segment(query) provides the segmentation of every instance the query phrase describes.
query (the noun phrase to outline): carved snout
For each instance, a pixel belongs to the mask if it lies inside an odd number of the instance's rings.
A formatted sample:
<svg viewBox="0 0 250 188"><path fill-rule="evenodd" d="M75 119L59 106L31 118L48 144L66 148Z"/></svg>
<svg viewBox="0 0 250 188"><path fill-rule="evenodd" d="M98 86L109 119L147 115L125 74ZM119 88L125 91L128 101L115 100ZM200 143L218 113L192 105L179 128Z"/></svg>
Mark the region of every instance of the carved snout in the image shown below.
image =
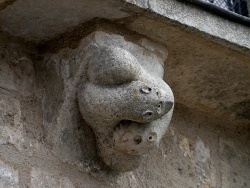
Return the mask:
<svg viewBox="0 0 250 188"><path fill-rule="evenodd" d="M172 92L168 86L164 85L159 89L159 87L152 84L148 84L141 81L132 81L134 82L117 87L102 87L98 85L94 84L87 84L79 88L78 99L81 112L85 119L85 121L94 126L98 127L96 119L93 119L93 117L100 117L97 119L108 120L114 119L114 122L124 120L129 120L140 123L147 123L151 122L160 118L170 111L173 107L173 103L174 101ZM91 116L93 114L96 116Z"/></svg>
<svg viewBox="0 0 250 188"><path fill-rule="evenodd" d="M171 92L169 96L169 91L168 93L165 91L154 86L150 87L151 86L144 86L140 89L140 93L143 95L138 97L145 98L146 96L145 104L148 105L144 107L147 108L142 114L144 119L147 120L151 121L157 119L161 117L167 113L172 109L174 103L173 98L171 95L172 94Z"/></svg>

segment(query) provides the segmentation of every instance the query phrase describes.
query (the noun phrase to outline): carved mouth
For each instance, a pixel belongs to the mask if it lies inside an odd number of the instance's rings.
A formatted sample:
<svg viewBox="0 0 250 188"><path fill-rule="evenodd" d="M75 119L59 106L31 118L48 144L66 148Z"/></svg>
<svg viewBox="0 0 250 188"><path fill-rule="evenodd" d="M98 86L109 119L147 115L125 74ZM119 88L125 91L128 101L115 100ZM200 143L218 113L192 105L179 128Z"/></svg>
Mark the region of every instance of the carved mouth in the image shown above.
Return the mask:
<svg viewBox="0 0 250 188"><path fill-rule="evenodd" d="M122 120L121 119L120 124L126 126L131 124L133 122L130 120Z"/></svg>
<svg viewBox="0 0 250 188"><path fill-rule="evenodd" d="M127 154L136 155L143 155L147 153L153 146L157 144L157 133L152 130L152 131L147 130L143 124L129 120L122 120L115 128L115 130L113 136L113 145L116 150Z"/></svg>
<svg viewBox="0 0 250 188"><path fill-rule="evenodd" d="M132 124L133 122L134 121L128 120L121 120L115 128L115 131L117 131L121 129L121 128L125 128ZM136 122L133 123L137 123L138 122Z"/></svg>

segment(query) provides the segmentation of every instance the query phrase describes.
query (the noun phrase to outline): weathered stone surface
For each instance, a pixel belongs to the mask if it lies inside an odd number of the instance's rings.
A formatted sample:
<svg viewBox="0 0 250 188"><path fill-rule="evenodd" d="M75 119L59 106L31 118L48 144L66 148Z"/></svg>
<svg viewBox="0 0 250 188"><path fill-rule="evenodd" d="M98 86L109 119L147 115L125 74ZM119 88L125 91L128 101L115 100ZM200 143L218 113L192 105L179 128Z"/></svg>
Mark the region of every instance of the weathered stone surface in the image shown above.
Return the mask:
<svg viewBox="0 0 250 188"><path fill-rule="evenodd" d="M88 21L96 17L103 17L109 19L116 19L123 18L130 15L120 10L119 6L114 6L115 1L109 0L101 0L87 1L77 0L73 2L72 1L64 0L60 1L60 2L48 0L46 1L28 0L23 2L17 1L12 5L7 7L3 10L0 13L1 30L9 33L14 36L23 37L29 40L38 42L39 41L52 38L61 33L67 31L67 30L84 22L84 21Z"/></svg>
<svg viewBox="0 0 250 188"><path fill-rule="evenodd" d="M24 53L20 51L16 51L13 49L8 49L0 46L0 51L1 55L0 60L0 124L0 145L5 145L9 144L12 145L21 152L26 153L31 156L33 155L34 145L37 141L30 139L32 138L39 139L39 136L34 136L34 131L41 130L41 124L36 126L31 125L40 121L37 121L40 114L33 112L42 108L38 106L34 108L34 104L39 104L39 102L35 102L38 96L39 90L40 89L36 90L35 76L35 72L33 67L33 63L29 57ZM27 115L26 112L29 111L29 115ZM36 129L35 127L40 127L40 129ZM30 108L28 111L26 108ZM41 133L39 133L41 137Z"/></svg>
<svg viewBox="0 0 250 188"><path fill-rule="evenodd" d="M211 13L204 10L200 8L187 3L174 0L167 0L169 1L161 0L147 0L147 5L142 7L142 2L146 2L143 0L138 1L128 0L123 1L131 3L137 6L151 11L167 18L166 21L171 20L189 26L192 31L195 32L192 28L196 28L196 29L216 38L229 41L244 48L248 48L249 53L250 45L249 39L250 35L249 28L245 26L233 22ZM162 28L153 28L154 32L159 32ZM136 27L139 27L145 25L144 22L138 21L140 25Z"/></svg>
<svg viewBox="0 0 250 188"><path fill-rule="evenodd" d="M35 97L33 96L37 94L35 83L35 73L32 60L24 53L23 52L12 49L7 49L3 47L0 47L0 83L1 91L2 89L5 93L9 91L9 92L13 92L15 91L24 97ZM9 79L5 78L9 77Z"/></svg>
<svg viewBox="0 0 250 188"><path fill-rule="evenodd" d="M220 158L222 159L221 164L221 171L223 172L222 177L222 183L221 187L225 188L228 187L248 187L250 184L248 173L250 169L250 163L248 159L247 160L249 154L249 150L246 150L246 152L239 151L239 146L236 146L236 143L232 142L232 141L227 139L221 138L219 142L220 147L219 154ZM237 167L241 166L241 168Z"/></svg>
<svg viewBox="0 0 250 188"><path fill-rule="evenodd" d="M83 120L79 112L76 93L81 75L78 80L72 79L79 70L84 54L77 42L73 45L69 45L68 38L58 38L51 46L55 55L46 54L43 62L35 62L37 52L32 51L32 62L27 54L20 52L27 43L21 46L14 44L6 37L7 42L3 42L1 33L0 46L4 46L4 53L0 52L0 157L4 164L4 172L12 172L18 179L19 187L35 186L39 185L36 180L42 180L44 185L55 186L64 184L73 187L163 187L180 188L184 187L213 188L222 188L249 187L250 163L249 165L250 148L248 119L249 93L248 89L249 69L248 29L193 7L190 10L200 18L193 17L189 20L181 17L189 14L189 6L182 6L176 1L152 1L146 5L146 1L138 1L126 0L141 7L131 6L126 7L126 11L143 12L142 7L158 9L166 15L173 16L168 20L155 16L148 10L145 14L150 17L141 16L117 21L112 26L112 34L117 23L122 23L120 35L128 28L167 45L169 50L169 57L165 65L164 77L170 84L174 91L177 100L177 104L171 125L166 137L163 137L160 147L150 151L140 167L132 172L117 175L108 171L106 167L99 163L95 148L95 141L93 131ZM187 23L192 19L197 19L197 23L189 23L199 25L202 31L209 33L216 32L213 36L228 40L231 44L225 41L212 38L192 28L182 27L172 20L179 20L183 23ZM141 63L148 58L147 50L144 54L134 48L130 48L134 54L143 54L139 59ZM163 76L163 68L160 74L158 67L147 65L149 70L157 69L154 76ZM36 33L32 36L47 36L54 27L46 27L46 33ZM59 42L70 46L61 50L52 48ZM30 36L30 31L38 29L29 26L22 29L27 29L27 33L19 33L23 36ZM131 126L126 129L120 129L117 133L118 140ZM84 34L76 34L74 30L72 35L75 40L80 39ZM148 45L148 39L140 43L142 48L153 45ZM31 168L37 179L32 181L30 177ZM130 36L123 37L127 41L131 41L135 33ZM177 5L166 7L157 7L157 2L163 5ZM116 146L123 149L127 145L122 143ZM20 25L11 25L16 28L25 23L20 21ZM125 138L131 139L131 135L126 133ZM83 41L79 44L87 44L91 41ZM6 19L16 19L10 15ZM69 28L67 24L59 28ZM27 2L17 1L19 5ZM10 4L5 10L12 9ZM156 51L157 56L164 54ZM136 36L133 43L138 43ZM217 23L221 29L215 28ZM45 7L49 9L48 2ZM104 44L109 44L107 39ZM238 48L246 45L246 48ZM155 47L148 49L153 51ZM233 26L231 31L229 25ZM85 26L81 31L85 31Z"/></svg>
<svg viewBox="0 0 250 188"><path fill-rule="evenodd" d="M7 0L2 4L4 5L0 14L1 28L4 31L12 35L21 37L33 41L40 42L47 39L50 39L65 32L82 23L97 17L110 19L111 20L125 18L132 16L135 14L145 15L145 17L152 17L157 19L164 23L164 27L167 27L172 24L177 24L182 31L184 26L185 29L196 33L197 35L209 37L210 36L209 40L211 40L234 47L238 46L240 51L249 51L250 48L248 27L233 22L206 11L200 8L184 2L173 0L166 1L164 0L124 0L120 1L114 0L104 0L86 1L76 0L73 2L66 0L60 1L60 3L54 0L40 2L35 0L31 0L23 2L12 0ZM151 32L147 32L146 36L151 37L151 33L161 30L161 28L155 27ZM139 25L143 29L144 22L135 18L133 19L139 21ZM5 6L6 2L10 2L11 6ZM161 19L158 18L160 14Z"/></svg>
<svg viewBox="0 0 250 188"><path fill-rule="evenodd" d="M110 34L106 32L99 31L93 33L84 39L76 50L63 50L59 53L64 54L64 58L63 63L59 63L60 55L54 54L47 63L55 73L52 82L60 83L55 88L53 83L46 88L45 108L46 110L46 122L60 122L60 126L55 127L48 124L48 129L50 133L54 131L53 138L48 133L48 140L52 139L59 143L61 148L59 152L65 156L65 146L61 145L61 142L68 142L67 138L73 142L77 142L77 137L68 134L75 127L79 126L79 122L76 118L79 114L76 104L76 94L78 91L78 101L80 110L84 120L92 127L97 138L98 152L106 164L114 169L125 171L131 170L139 165L140 155L144 155L154 146L158 145L165 132L171 118L173 107L173 96L172 92L165 82L161 79L163 75L163 65L167 55L166 49L162 46L141 38L138 44L125 40L124 37L116 34ZM72 158L72 154L79 158L82 150L70 147L71 150L75 149L75 152L70 152L70 156L65 158ZM66 111L64 111L70 107L77 116L73 116ZM134 143L137 136L138 146ZM125 125L120 124L121 121L126 121ZM73 128L68 128L70 123ZM126 137L126 141L120 141Z"/></svg>
<svg viewBox="0 0 250 188"><path fill-rule="evenodd" d="M36 168L32 168L30 175L30 182L29 187L32 188L46 188L44 187L53 188L75 188L73 184L69 179L65 177L55 176L54 175Z"/></svg>
<svg viewBox="0 0 250 188"><path fill-rule="evenodd" d="M166 69L164 77L168 82L175 95L176 101L190 107L200 110L208 111L216 116L222 116L226 115L233 120L249 120L249 115L246 109L248 109L250 88L248 87L250 78L250 68L248 64L250 56L239 53L234 50L215 44L208 40L205 40L172 27L165 28L163 23L155 21L149 18L139 17L137 21L128 23L128 27L142 34L146 34L148 32L152 32L151 37L169 45L169 58L165 65ZM249 37L243 40L249 43ZM156 26L160 30L155 30ZM139 25L142 21L144 24Z"/></svg>
<svg viewBox="0 0 250 188"><path fill-rule="evenodd" d="M3 88L7 90L17 91L15 90L17 90L17 86L15 82L15 78L14 77L13 72L10 66L2 60L0 63L0 72L1 70L0 79L0 84L1 88ZM8 77L8 79L4 79L6 78ZM3 52L2 54L4 54Z"/></svg>
<svg viewBox="0 0 250 188"><path fill-rule="evenodd" d="M172 114L174 101L172 91L161 79L157 74L162 74L161 66L164 62L156 59L152 52L158 50L151 46L152 51L141 48L137 45L126 41L121 36L100 32L95 32L90 38L94 38L90 45L88 52L96 55L82 62L88 62L86 66L87 77L82 80L78 92L78 100L81 113L86 122L93 128L97 139L99 154L108 166L119 171L130 171L139 165L140 156L148 153L150 149L158 145L168 126ZM148 51L146 56L144 52L144 61L141 61L135 57L139 55L140 51ZM130 48L137 51L136 55L132 55ZM152 66L159 67L159 71L154 70ZM98 46L95 50L94 46Z"/></svg>
<svg viewBox="0 0 250 188"><path fill-rule="evenodd" d="M19 188L19 180L18 171L14 169L10 166L6 164L2 161L0 159L0 187L3 188Z"/></svg>
<svg viewBox="0 0 250 188"><path fill-rule="evenodd" d="M0 142L1 144L5 144L9 143L14 145L17 149L21 150L22 148L22 143L24 142L23 131L23 124L21 118L20 105L19 101L12 98L12 97L1 94L0 95L1 96L0 103L0 131Z"/></svg>
<svg viewBox="0 0 250 188"><path fill-rule="evenodd" d="M17 0L0 0L0 11L8 7L8 6L12 4Z"/></svg>
<svg viewBox="0 0 250 188"><path fill-rule="evenodd" d="M130 3L142 8L147 8L145 9L149 8L149 3L148 5L149 1L147 0L126 0L126 2Z"/></svg>
<svg viewBox="0 0 250 188"><path fill-rule="evenodd" d="M18 181L20 185L27 186L33 185L37 186L35 179L31 180L29 170L33 167L33 173L42 178L44 185L64 185L79 187L168 187L174 188L191 187L220 187L231 188L243 186L249 187L249 159L250 153L249 148L249 127L234 126L234 122L212 116L206 113L201 113L193 109L188 109L182 106L176 108L170 128L160 144L160 147L150 152L139 168L129 173L124 173L119 176L107 173L103 167L97 163L93 162L96 158L94 135L90 128L82 121L76 103L69 105L72 98L65 94L73 88L71 70L74 74L79 70L76 62L82 63L81 58L73 53L73 49L65 49L49 57L54 61L47 61L45 71L47 83L44 102L52 95L48 101L52 102L44 110L44 124L49 133L43 131L43 126L36 114L42 117L42 112L35 107L42 104L38 102L25 103L19 98L13 98L18 90L16 86L9 90L1 90L1 99L0 110L1 118L0 129L1 141L0 156L4 161L8 160L8 166L18 166L19 177ZM8 69L8 75L3 72L5 77L9 76L15 84L15 74ZM24 149L16 150L15 145L21 146L20 148L27 147L31 143L32 153ZM30 142L29 137L36 138L38 142ZM17 132L16 127L22 123L22 129ZM41 140L45 135L51 137L45 141ZM68 118L69 112L73 112L73 119ZM75 57L75 61L67 61L71 56ZM169 51L171 62L174 53ZM223 128L223 124L227 125L232 130ZM94 178L90 178L84 172L91 174ZM28 118L34 119L36 122L27 121ZM77 83L73 92L77 92ZM170 72L167 76L175 77ZM173 85L174 89L181 86ZM58 110L62 112L58 117ZM36 74L44 71L39 70ZM80 49L77 53L83 52ZM66 66L68 62L71 66ZM169 70L167 65L165 70ZM13 71L14 67L9 67ZM178 59L175 61L180 63Z"/></svg>
<svg viewBox="0 0 250 188"><path fill-rule="evenodd" d="M249 135L249 130L238 133L224 130L221 126L224 123L219 119L214 119L206 115L204 116L197 112L189 112L188 110L176 107L173 119L167 133L167 136L163 138L162 144L158 149L151 152L148 158L144 161L142 166L127 177L133 182L134 187L172 187L176 188L183 187L197 187L201 188L208 187L236 187L233 185L247 187L249 184L249 179L245 174L250 174L249 157L249 141L247 141L247 135ZM230 145L230 151L224 151L224 144ZM238 167L243 164L246 166L243 169ZM224 155L218 153L218 151L225 153ZM228 161L227 156L232 156ZM241 154L244 150L245 154Z"/></svg>

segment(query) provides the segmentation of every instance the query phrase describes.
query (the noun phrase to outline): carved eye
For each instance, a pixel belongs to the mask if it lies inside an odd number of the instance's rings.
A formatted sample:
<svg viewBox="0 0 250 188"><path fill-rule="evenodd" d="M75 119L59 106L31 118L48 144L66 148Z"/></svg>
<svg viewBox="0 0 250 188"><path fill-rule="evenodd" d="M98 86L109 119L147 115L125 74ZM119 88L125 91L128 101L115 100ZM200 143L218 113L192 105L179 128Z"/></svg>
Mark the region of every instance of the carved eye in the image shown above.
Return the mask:
<svg viewBox="0 0 250 188"><path fill-rule="evenodd" d="M141 88L141 91L144 93L148 94L153 90L149 87L148 87L144 86L146 87Z"/></svg>
<svg viewBox="0 0 250 188"><path fill-rule="evenodd" d="M153 132L151 132L148 137L148 141L151 142L155 141L157 138L157 133Z"/></svg>
<svg viewBox="0 0 250 188"><path fill-rule="evenodd" d="M143 115L145 119L149 119L153 116L153 112L149 110L147 110L147 111L143 113Z"/></svg>
<svg viewBox="0 0 250 188"><path fill-rule="evenodd" d="M142 137L140 135L136 135L138 136L134 137L134 143L137 145L141 143L142 141Z"/></svg>
<svg viewBox="0 0 250 188"><path fill-rule="evenodd" d="M164 103L160 102L157 107L157 113L160 114L162 113L162 104Z"/></svg>

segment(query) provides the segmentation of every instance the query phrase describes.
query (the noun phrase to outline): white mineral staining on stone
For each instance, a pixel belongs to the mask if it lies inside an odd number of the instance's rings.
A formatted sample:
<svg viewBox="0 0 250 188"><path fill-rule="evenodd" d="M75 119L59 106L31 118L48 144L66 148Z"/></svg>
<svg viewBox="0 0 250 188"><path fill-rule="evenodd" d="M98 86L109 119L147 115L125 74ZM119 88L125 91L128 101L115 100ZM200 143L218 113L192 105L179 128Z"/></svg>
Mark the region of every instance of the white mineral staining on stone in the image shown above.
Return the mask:
<svg viewBox="0 0 250 188"><path fill-rule="evenodd" d="M187 157L191 157L190 144L187 138L182 138L184 139L180 140L179 145L178 145L181 150L182 151L184 156Z"/></svg>
<svg viewBox="0 0 250 188"><path fill-rule="evenodd" d="M198 138L196 142L195 148L197 160L203 163L205 163L210 157L210 152L209 148L206 147L203 141L199 138Z"/></svg>
<svg viewBox="0 0 250 188"><path fill-rule="evenodd" d="M18 182L19 184L18 172L10 166L6 164L2 161L0 159L0 187L3 188L19 188Z"/></svg>
<svg viewBox="0 0 250 188"><path fill-rule="evenodd" d="M166 130L171 119L173 108L174 100L172 92L168 85L162 79L162 66L163 62L155 60L154 63L152 56L148 59L144 57L143 61L139 61L130 51L119 46L118 43L124 43L124 46L134 45L132 48L142 48L134 44L132 44L124 40L118 39L118 37L110 38L115 45L110 45L106 44L108 34L99 34L97 44L94 44L97 48L91 48L93 55L88 61L86 67L87 78L80 83L78 93L78 100L81 113L86 122L93 128L96 138L98 147L98 151L105 164L111 168L120 171L131 171L139 165L143 155L147 154L147 152L158 145ZM158 69L150 70L150 66L154 67L153 62Z"/></svg>
<svg viewBox="0 0 250 188"><path fill-rule="evenodd" d="M30 175L30 182L29 187L32 188L46 188L44 187L53 188L74 188L74 186L73 184L68 178L54 175L37 168L32 168Z"/></svg>

